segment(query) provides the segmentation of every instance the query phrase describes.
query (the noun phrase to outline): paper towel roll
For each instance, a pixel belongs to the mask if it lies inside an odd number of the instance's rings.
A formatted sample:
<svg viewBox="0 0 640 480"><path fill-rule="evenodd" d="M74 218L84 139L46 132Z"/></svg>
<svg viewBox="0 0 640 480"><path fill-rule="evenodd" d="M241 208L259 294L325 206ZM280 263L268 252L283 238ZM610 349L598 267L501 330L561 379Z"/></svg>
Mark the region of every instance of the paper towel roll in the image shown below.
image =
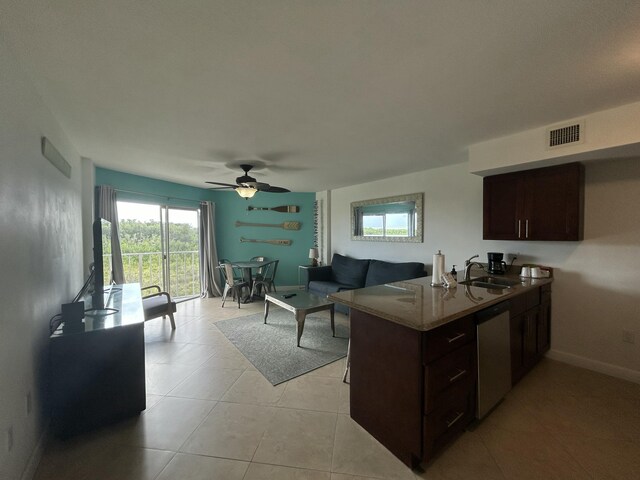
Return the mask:
<svg viewBox="0 0 640 480"><path fill-rule="evenodd" d="M443 255L439 249L438 253L433 255L433 269L431 286L442 286L441 276L444 272L445 258L444 253Z"/></svg>

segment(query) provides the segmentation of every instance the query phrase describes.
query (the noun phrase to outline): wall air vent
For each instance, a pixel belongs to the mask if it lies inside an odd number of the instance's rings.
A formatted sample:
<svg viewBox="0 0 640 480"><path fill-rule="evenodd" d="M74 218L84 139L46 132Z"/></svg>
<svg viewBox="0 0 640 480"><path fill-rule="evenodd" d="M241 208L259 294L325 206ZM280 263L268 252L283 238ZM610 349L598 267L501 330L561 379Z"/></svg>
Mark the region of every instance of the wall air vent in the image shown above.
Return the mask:
<svg viewBox="0 0 640 480"><path fill-rule="evenodd" d="M547 148L553 148L582 143L584 138L584 122L579 122L573 124L560 127L552 128L547 129Z"/></svg>

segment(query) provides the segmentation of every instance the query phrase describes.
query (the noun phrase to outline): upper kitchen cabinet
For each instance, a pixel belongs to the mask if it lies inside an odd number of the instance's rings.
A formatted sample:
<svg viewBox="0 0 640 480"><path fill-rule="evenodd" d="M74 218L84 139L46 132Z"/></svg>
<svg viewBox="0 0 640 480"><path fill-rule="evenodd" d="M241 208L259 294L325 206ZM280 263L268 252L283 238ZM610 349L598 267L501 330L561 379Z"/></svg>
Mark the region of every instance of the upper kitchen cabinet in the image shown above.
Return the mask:
<svg viewBox="0 0 640 480"><path fill-rule="evenodd" d="M576 241L582 239L584 175L584 168L579 162L563 165L485 177L483 187L483 238L487 240L535 240L558 241Z"/></svg>

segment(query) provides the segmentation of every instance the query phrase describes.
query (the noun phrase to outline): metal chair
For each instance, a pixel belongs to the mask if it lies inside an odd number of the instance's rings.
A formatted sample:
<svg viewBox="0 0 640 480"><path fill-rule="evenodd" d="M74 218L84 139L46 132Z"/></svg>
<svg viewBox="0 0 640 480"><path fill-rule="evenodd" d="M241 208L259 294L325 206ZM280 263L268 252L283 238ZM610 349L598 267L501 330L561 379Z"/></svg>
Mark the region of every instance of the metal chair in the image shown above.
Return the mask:
<svg viewBox="0 0 640 480"><path fill-rule="evenodd" d="M275 260L266 264L263 268L264 268L263 277L254 281L252 288L251 295L253 296L257 290L263 287L267 292L276 291L276 287L274 282L279 260Z"/></svg>
<svg viewBox="0 0 640 480"><path fill-rule="evenodd" d="M255 274L253 275L253 279L254 281L263 277L264 271L264 267L261 267L257 269ZM263 262L267 260L267 257L263 256L255 256L250 259L250 261Z"/></svg>
<svg viewBox="0 0 640 480"><path fill-rule="evenodd" d="M252 284L264 278L265 270L264 266L256 269L252 276ZM264 256L255 256L250 259L250 261L261 262L265 262L268 258ZM260 295L261 288L258 288L258 295ZM252 297L254 291L252 287Z"/></svg>
<svg viewBox="0 0 640 480"><path fill-rule="evenodd" d="M236 281L243 280L243 276L241 271L233 266L233 277ZM227 263L231 264L232 263L230 260L226 259L221 259L218 261L218 265L221 266ZM223 284L224 282L224 277L223 279Z"/></svg>
<svg viewBox="0 0 640 480"><path fill-rule="evenodd" d="M223 276L225 283L222 299L222 308L230 291L237 300L238 304L238 308L240 308L241 297L243 288L249 289L249 284L247 281L234 279L234 270L231 263L225 263L217 267L223 272Z"/></svg>
<svg viewBox="0 0 640 480"><path fill-rule="evenodd" d="M169 316L172 328L174 331L176 327L173 313L177 312L176 304L167 292L163 292L158 284L141 288L143 309L145 321L153 319L162 316L162 318ZM156 290L156 293L144 294L144 290L152 290Z"/></svg>

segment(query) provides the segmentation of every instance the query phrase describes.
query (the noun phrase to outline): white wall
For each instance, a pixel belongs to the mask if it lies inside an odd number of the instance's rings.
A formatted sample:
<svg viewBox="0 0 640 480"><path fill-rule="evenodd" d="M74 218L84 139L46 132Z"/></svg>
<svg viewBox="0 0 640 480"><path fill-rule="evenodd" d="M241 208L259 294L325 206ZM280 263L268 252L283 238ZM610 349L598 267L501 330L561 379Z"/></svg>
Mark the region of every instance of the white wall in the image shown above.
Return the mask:
<svg viewBox="0 0 640 480"><path fill-rule="evenodd" d="M0 166L0 348L0 479L17 479L29 474L37 463L40 441L46 422L43 388L47 379L49 318L60 311L61 303L70 301L82 285L82 256L80 159L55 120L33 89L4 42L0 39ZM51 165L40 153L40 138L47 136L72 166L72 178L68 179ZM13 428L14 444L11 452L6 452L7 429ZM26 396L31 391L33 411L27 415Z"/></svg>
<svg viewBox="0 0 640 480"><path fill-rule="evenodd" d="M575 161L585 161L618 158L637 158L640 154L640 130L636 127L640 122L640 101L618 107L593 113L556 124L532 129L507 136L477 143L469 147L469 171L486 175L560 164ZM547 128L567 125L582 121L584 127L581 132L582 142L548 149Z"/></svg>
<svg viewBox="0 0 640 480"><path fill-rule="evenodd" d="M640 382L640 232L640 159L629 159L586 164L585 209L585 239L581 242L515 242L482 240L482 178L468 172L468 164L464 163L331 191L332 251L360 258L375 258L393 261L420 261L428 264L430 273L432 255L440 248L445 255L447 270L455 263L460 272L465 259L478 252L486 263L486 252L520 253L516 263L536 262L556 268L553 295L552 357L614 375ZM350 223L350 202L416 192L425 192L424 244L403 244L351 241L349 233ZM621 342L623 328L635 333L636 345Z"/></svg>

